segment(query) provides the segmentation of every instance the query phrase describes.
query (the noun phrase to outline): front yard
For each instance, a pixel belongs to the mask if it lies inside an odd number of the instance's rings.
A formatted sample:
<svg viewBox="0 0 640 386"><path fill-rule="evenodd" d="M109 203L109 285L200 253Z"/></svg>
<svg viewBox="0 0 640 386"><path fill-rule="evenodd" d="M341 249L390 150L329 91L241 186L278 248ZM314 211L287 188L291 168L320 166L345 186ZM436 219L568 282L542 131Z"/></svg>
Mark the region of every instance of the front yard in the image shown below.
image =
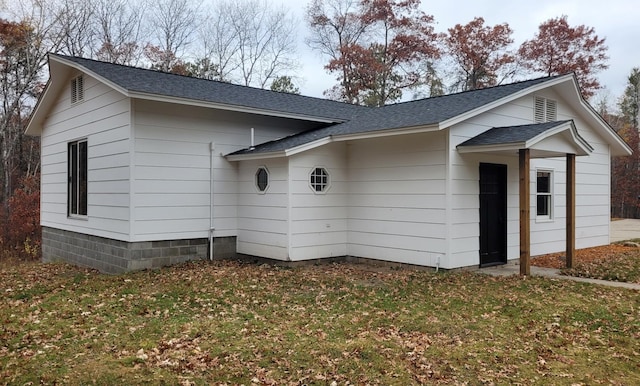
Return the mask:
<svg viewBox="0 0 640 386"><path fill-rule="evenodd" d="M0 290L3 296L0 311L0 380L10 384L82 384L94 382L101 384L293 384L494 384L640 384L640 293L634 291L538 278L498 278L466 272L435 273L347 264L325 265L288 269L231 262L198 262L177 267L111 277L65 265L22 264L0 268Z"/></svg>

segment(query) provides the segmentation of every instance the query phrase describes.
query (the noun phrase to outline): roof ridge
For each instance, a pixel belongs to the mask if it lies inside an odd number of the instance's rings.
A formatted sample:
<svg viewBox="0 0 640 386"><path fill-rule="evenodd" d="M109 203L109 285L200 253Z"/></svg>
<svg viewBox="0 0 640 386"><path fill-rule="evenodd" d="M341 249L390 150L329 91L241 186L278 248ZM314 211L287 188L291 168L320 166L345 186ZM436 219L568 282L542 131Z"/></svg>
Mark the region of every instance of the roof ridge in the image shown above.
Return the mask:
<svg viewBox="0 0 640 386"><path fill-rule="evenodd" d="M262 91L270 93L290 95L300 98L305 98L338 104L348 106L354 106L355 108L372 109L372 107L360 105L329 99L300 94L290 93L251 86L218 80L201 78L197 77L147 68L116 63L77 56L65 55L52 52L48 54L69 60L76 61L73 59L78 59L106 65L116 66L128 69L138 70L153 73L166 75L205 82L210 82L257 91Z"/></svg>

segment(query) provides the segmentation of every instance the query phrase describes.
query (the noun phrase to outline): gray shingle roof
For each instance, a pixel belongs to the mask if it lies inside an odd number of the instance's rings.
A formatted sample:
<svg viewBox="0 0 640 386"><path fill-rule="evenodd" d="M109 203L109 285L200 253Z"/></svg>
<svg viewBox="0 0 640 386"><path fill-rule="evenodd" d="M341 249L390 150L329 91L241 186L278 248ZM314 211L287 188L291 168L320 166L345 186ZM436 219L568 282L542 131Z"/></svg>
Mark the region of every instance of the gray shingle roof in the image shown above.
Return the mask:
<svg viewBox="0 0 640 386"><path fill-rule="evenodd" d="M231 154L250 154L281 151L302 145L326 137L438 124L499 100L520 91L545 82L557 77L547 77L488 88L395 104L377 108L362 107L329 100L279 92L184 76L81 58L55 54L51 55L77 64L100 76L130 92L135 92L243 107L278 113L285 113L317 118L323 118L337 123L327 127L311 130L259 145L251 149L244 149Z"/></svg>
<svg viewBox="0 0 640 386"><path fill-rule="evenodd" d="M349 121L323 128L297 134L259 145L252 149L245 149L232 153L233 155L281 151L299 146L315 140L331 136L352 134L437 124L506 97L520 91L558 77L554 76L525 81L488 88L395 104L361 111Z"/></svg>
<svg viewBox="0 0 640 386"><path fill-rule="evenodd" d="M208 80L115 64L88 59L55 54L51 55L76 63L102 77L131 92L137 92L209 102L264 110L282 113L288 113L312 117L325 118L331 121L340 122L353 118L359 111L368 111L370 108L329 100L267 90Z"/></svg>
<svg viewBox="0 0 640 386"><path fill-rule="evenodd" d="M572 121L568 120L563 121L557 121L534 124L532 124L504 127L495 127L488 130L458 145L457 147L491 145L495 145L525 142L549 130L565 124Z"/></svg>

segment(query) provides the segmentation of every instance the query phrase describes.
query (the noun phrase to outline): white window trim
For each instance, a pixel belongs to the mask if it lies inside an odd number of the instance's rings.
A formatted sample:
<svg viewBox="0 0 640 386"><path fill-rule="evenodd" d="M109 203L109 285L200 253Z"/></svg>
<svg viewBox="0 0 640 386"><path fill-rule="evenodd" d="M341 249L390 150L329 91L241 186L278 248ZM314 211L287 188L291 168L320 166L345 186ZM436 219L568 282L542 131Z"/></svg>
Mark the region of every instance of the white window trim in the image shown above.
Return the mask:
<svg viewBox="0 0 640 386"><path fill-rule="evenodd" d="M535 206L536 222L540 223L547 222L554 222L555 190L555 182L554 184L555 179L554 175L555 173L554 169L550 168L537 168L535 171L536 180L535 187ZM543 195L547 195L550 197L549 208L549 215L537 215L537 198L540 194L537 188L537 176L538 172L542 172L549 173L550 182L549 180L550 189L550 193L543 193Z"/></svg>
<svg viewBox="0 0 640 386"><path fill-rule="evenodd" d="M270 173L267 167L263 165L260 165L256 170L256 171L253 176L254 180L254 186L258 194L266 194L270 187L271 183ZM267 174L267 184L264 190L260 190L259 186L258 185L258 180L257 176L260 170L264 170Z"/></svg>
<svg viewBox="0 0 640 386"><path fill-rule="evenodd" d="M89 146L87 138L81 138L67 142L67 158L69 155L69 145L74 143L78 145L81 143L86 143L87 151L87 166L86 164L87 172L87 189L86 196L87 214L72 213L71 204L71 198L68 190L70 185L69 180L67 183L67 218L77 220L88 220L88 201L89 197L88 192L88 156ZM67 165L67 178L70 179L71 177L69 174L69 169L72 165ZM78 203L80 199L79 183L78 185L77 197Z"/></svg>
<svg viewBox="0 0 640 386"><path fill-rule="evenodd" d="M313 194L320 194L318 195L326 194L329 190L331 186L331 175L327 167L322 166L318 165L319 166L314 166L310 171L307 179L309 188L315 193ZM314 173L315 173L316 169L323 169L326 174L327 178L327 181L324 189L320 191L316 190L316 189L311 182L311 178Z"/></svg>

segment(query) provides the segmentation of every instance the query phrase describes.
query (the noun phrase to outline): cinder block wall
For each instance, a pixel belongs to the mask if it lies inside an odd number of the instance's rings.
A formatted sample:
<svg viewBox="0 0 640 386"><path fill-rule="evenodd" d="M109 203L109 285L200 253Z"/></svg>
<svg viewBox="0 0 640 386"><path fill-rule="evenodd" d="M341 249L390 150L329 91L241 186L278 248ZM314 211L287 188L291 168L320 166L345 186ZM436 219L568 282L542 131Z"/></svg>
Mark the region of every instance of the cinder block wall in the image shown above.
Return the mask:
<svg viewBox="0 0 640 386"><path fill-rule="evenodd" d="M42 228L42 253L44 262L62 261L81 266L97 269L102 272L114 274L137 270L161 267L180 263L191 260L199 260L208 258L208 238L137 242L126 242L47 227ZM233 258L236 254L236 237L214 238L214 259Z"/></svg>

